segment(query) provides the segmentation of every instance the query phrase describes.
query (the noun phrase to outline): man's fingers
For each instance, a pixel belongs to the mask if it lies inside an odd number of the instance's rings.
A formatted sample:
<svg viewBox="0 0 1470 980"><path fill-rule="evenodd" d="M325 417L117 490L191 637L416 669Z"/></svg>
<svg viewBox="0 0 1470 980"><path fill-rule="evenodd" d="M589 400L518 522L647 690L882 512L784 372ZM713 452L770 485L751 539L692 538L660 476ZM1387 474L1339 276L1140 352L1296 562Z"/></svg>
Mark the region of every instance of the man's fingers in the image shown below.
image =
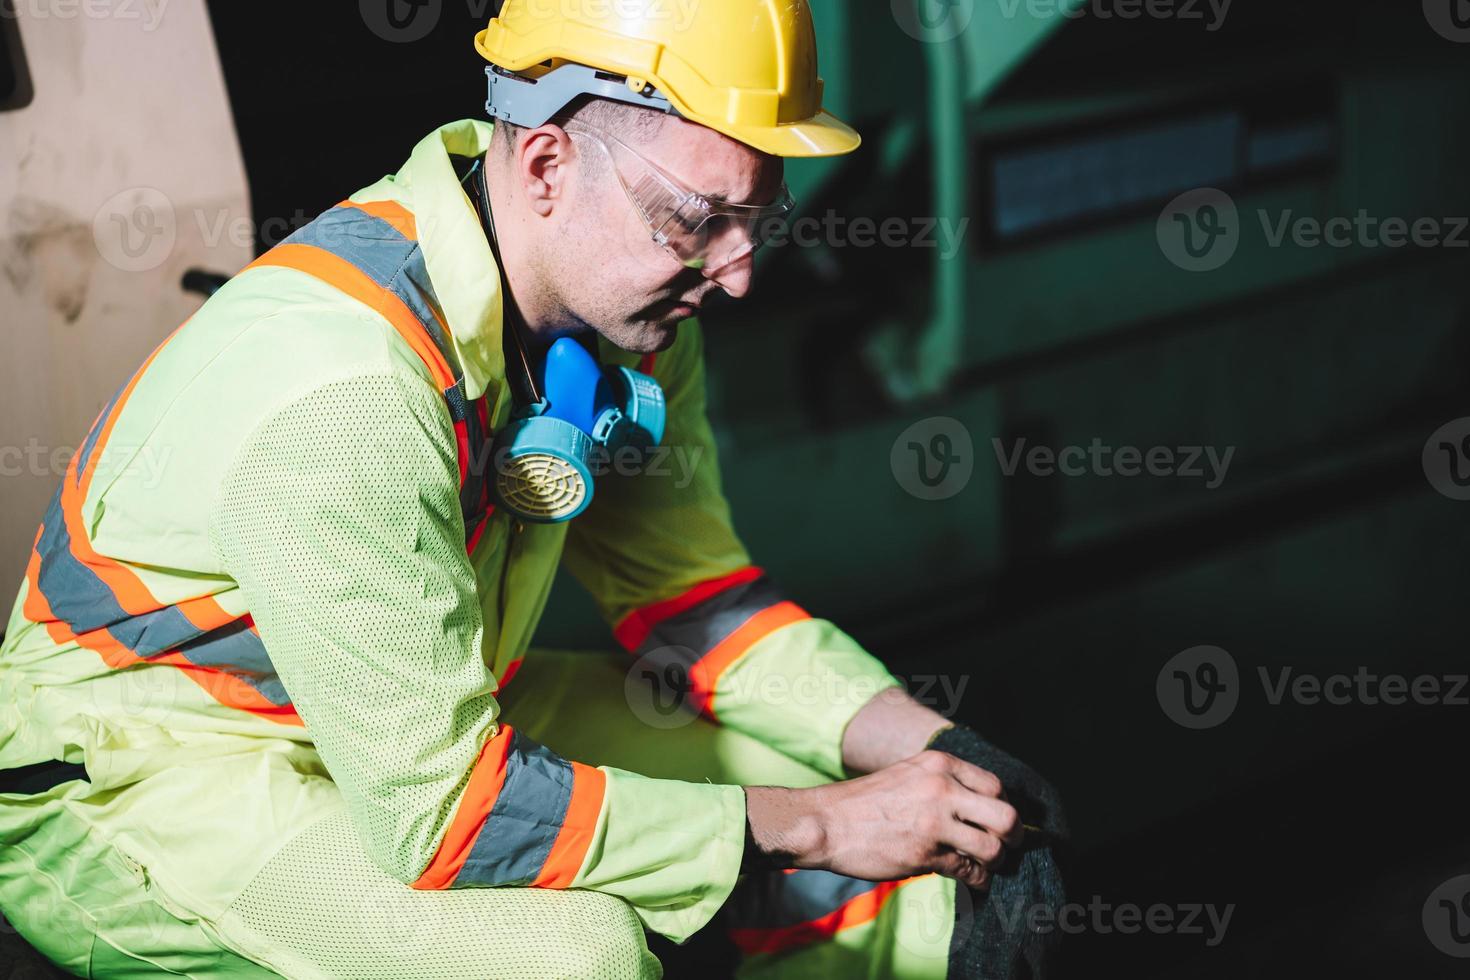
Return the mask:
<svg viewBox="0 0 1470 980"><path fill-rule="evenodd" d="M987 886L990 875L985 865L966 854L954 851L949 851L942 854L936 862L934 869L937 873L964 883L969 887L979 889Z"/></svg>
<svg viewBox="0 0 1470 980"><path fill-rule="evenodd" d="M1024 832L1020 818L1015 808L1003 800L971 793L960 792L953 795L954 814L958 819L990 832L1012 847L1019 846L1024 838Z"/></svg>
<svg viewBox="0 0 1470 980"><path fill-rule="evenodd" d="M994 865L1000 861L1005 851L1005 844L997 835L958 819L949 822L942 835L940 843L969 856L983 865Z"/></svg>
<svg viewBox="0 0 1470 980"><path fill-rule="evenodd" d="M1005 799L1004 788L999 778L993 773L953 756L945 756L949 761L947 771L954 779L971 792L987 797Z"/></svg>

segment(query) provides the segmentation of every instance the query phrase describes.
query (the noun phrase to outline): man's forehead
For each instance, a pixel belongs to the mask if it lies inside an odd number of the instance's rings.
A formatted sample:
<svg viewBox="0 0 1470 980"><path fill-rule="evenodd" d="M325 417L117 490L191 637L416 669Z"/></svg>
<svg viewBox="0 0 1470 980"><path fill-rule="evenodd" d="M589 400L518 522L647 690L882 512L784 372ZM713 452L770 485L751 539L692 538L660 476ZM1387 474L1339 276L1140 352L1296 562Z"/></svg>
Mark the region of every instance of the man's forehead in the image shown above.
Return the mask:
<svg viewBox="0 0 1470 980"><path fill-rule="evenodd" d="M707 127L681 119L670 119L660 128L657 138L650 143L650 155L674 176L705 196L734 203L764 203L774 196L782 181L785 161L751 148Z"/></svg>

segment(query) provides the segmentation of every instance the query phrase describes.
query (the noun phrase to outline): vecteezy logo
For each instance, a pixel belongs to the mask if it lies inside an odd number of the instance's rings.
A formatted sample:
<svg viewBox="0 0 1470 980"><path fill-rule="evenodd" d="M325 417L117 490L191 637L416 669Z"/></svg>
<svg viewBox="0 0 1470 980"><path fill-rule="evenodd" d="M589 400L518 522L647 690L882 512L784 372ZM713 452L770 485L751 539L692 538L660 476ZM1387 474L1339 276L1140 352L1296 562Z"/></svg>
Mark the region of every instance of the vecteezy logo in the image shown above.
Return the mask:
<svg viewBox="0 0 1470 980"><path fill-rule="evenodd" d="M889 901L897 903L897 917L910 924L901 929L895 930L898 942L909 955L920 960L947 960L951 946L962 947L973 930L975 922L975 903L971 889L945 886L945 879L930 876L920 880L912 881L897 891Z"/></svg>
<svg viewBox="0 0 1470 980"><path fill-rule="evenodd" d="M943 43L953 40L968 28L974 13L974 0L891 0L892 13L896 22L905 33L919 41L929 43Z"/></svg>
<svg viewBox="0 0 1470 980"><path fill-rule="evenodd" d="M1165 207L1157 222L1156 233L1160 248L1166 258L1181 269L1193 272L1207 272L1221 268L1233 257L1240 242L1240 223L1238 210L1232 198L1224 192L1214 188L1201 188L1179 195Z"/></svg>
<svg viewBox="0 0 1470 980"><path fill-rule="evenodd" d="M686 665L698 656L687 648L671 646L654 649L636 659L625 674L624 691L625 699L632 713L642 722L652 728L666 730L684 727L697 719L697 710L690 700L694 685Z"/></svg>
<svg viewBox="0 0 1470 980"><path fill-rule="evenodd" d="M1186 254L1192 259L1205 259L1213 249L1218 238L1227 233L1221 224L1218 208L1213 205L1203 205L1192 216L1181 213L1173 214L1173 221L1182 228ZM1196 226L1201 233L1202 239L1197 245L1195 237Z"/></svg>
<svg viewBox="0 0 1470 980"><path fill-rule="evenodd" d="M1442 495L1455 500L1470 500L1470 416L1450 422L1435 432L1425 444L1422 457L1424 471L1431 485Z"/></svg>
<svg viewBox="0 0 1470 980"><path fill-rule="evenodd" d="M360 15L368 28L373 34L386 41L398 43L412 43L423 39L438 23L442 9L442 0L359 0Z"/></svg>
<svg viewBox="0 0 1470 980"><path fill-rule="evenodd" d="M177 220L171 202L161 191L150 187L134 187L117 193L104 202L94 216L93 231L94 243L104 261L124 272L139 272L152 270L163 264L172 252L177 238Z"/></svg>
<svg viewBox="0 0 1470 980"><path fill-rule="evenodd" d="M967 429L956 418L936 417L919 421L905 429L894 442L890 457L891 468L899 485L913 496L925 500L943 500L954 496L964 489L973 473L974 461L973 443Z"/></svg>
<svg viewBox="0 0 1470 980"><path fill-rule="evenodd" d="M1431 893L1422 910L1422 921L1426 934L1434 946L1446 955L1458 958L1470 958L1470 875L1462 875L1445 882Z"/></svg>
<svg viewBox="0 0 1470 980"><path fill-rule="evenodd" d="M1470 43L1470 0L1423 0L1423 7L1426 20L1435 31L1448 40L1459 43Z"/></svg>
<svg viewBox="0 0 1470 980"><path fill-rule="evenodd" d="M927 446L917 441L910 441L907 448L913 451L919 480L927 488L933 489L942 485L948 477L954 464L961 458L953 453L953 443L951 437L944 433L936 433L931 437ZM931 456L935 464L932 472L929 464Z"/></svg>
<svg viewBox="0 0 1470 980"><path fill-rule="evenodd" d="M1240 692L1238 668L1228 651L1212 646L1199 646L1184 651L1171 658L1160 671L1156 681L1156 693L1160 706L1170 719L1181 726L1192 729L1209 729L1224 723L1233 713L1238 703Z"/></svg>

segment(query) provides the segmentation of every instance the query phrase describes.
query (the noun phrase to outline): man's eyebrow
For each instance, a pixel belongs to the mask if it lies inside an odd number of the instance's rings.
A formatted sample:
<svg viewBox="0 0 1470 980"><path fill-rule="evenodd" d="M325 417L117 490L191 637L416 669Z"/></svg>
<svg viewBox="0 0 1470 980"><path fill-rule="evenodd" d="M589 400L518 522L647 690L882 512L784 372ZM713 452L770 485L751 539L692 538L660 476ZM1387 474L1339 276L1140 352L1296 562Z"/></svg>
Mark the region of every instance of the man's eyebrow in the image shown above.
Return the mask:
<svg viewBox="0 0 1470 980"><path fill-rule="evenodd" d="M731 186L728 182L719 185L717 190L711 191L699 190L698 193L704 198L714 203L731 203L729 199ZM693 187L697 187L700 185L694 184L687 185Z"/></svg>
<svg viewBox="0 0 1470 980"><path fill-rule="evenodd" d="M699 184L684 177L659 162L654 162L655 168L707 201L717 204L729 204L729 184L723 184L720 191L714 192L708 192L702 189Z"/></svg>
<svg viewBox="0 0 1470 980"><path fill-rule="evenodd" d="M703 195L709 202L721 204L730 204L738 206L753 206L754 200L760 195L761 188L757 187L753 189L740 200L736 201L731 200L731 195L728 191L728 184L725 193L712 193Z"/></svg>

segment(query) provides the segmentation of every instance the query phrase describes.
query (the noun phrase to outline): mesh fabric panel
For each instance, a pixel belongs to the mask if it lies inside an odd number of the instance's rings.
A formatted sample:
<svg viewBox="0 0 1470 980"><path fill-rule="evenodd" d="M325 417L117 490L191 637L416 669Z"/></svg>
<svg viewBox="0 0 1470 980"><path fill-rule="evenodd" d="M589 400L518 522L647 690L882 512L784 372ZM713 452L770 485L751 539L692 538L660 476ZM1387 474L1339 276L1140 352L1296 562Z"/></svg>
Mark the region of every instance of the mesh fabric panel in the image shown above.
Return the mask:
<svg viewBox="0 0 1470 980"><path fill-rule="evenodd" d="M548 978L579 978L656 980L663 975L657 959L648 951L639 922L630 906L615 897L589 891L500 888L424 891L412 889L386 876L365 858L346 813L323 820L288 843L238 898L220 924L224 936L292 978L353 978L357 980L544 980Z"/></svg>
<svg viewBox="0 0 1470 980"><path fill-rule="evenodd" d="M428 863L496 716L492 678L481 657L482 624L473 571L465 552L453 431L441 396L415 376L363 375L322 385L274 414L246 441L221 488L212 530L223 565L240 584L272 662L353 816L373 862L404 883L414 881Z"/></svg>

